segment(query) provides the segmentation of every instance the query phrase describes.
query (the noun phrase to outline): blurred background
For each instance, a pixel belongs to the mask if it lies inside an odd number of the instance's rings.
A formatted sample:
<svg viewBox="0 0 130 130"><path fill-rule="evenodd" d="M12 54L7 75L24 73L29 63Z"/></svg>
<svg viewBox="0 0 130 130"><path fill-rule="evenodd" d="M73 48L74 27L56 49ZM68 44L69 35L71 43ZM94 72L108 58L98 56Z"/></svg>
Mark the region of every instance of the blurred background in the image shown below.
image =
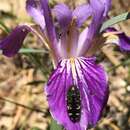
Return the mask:
<svg viewBox="0 0 130 130"><path fill-rule="evenodd" d="M48 110L48 106L45 94L43 89L48 77L52 70L52 64L47 50L42 54L19 54L12 58L7 58L1 55L0 56L0 130L48 130L51 122L51 118ZM108 46L103 48L101 54L97 54L98 60L105 68L108 73L109 77L110 95L107 107L104 111L103 116L101 120L98 124L93 130L130 130L130 53L121 53L117 47L113 46ZM9 30L13 28L18 24L28 22L33 22L26 12L25 7L25 0L0 0L0 40L7 35ZM112 0L112 8L110 12L110 16L115 16L121 13L125 12L130 11L130 0ZM30 34L26 39L24 43L24 46L32 48L42 48L45 47L38 42L37 38ZM120 29L130 36L130 21L128 21L115 25ZM77 6L85 1L83 0L76 0L72 2L69 0L50 0L52 6L59 2L65 2L72 6L75 1ZM3 29L4 24L8 29Z"/></svg>

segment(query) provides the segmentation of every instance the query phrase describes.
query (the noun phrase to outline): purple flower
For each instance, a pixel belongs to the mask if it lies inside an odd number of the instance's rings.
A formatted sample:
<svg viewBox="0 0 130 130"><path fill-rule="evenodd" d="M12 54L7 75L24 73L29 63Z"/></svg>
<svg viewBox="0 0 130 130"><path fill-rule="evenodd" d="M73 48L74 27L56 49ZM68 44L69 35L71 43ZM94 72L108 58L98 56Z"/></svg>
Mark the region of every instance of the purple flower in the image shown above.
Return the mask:
<svg viewBox="0 0 130 130"><path fill-rule="evenodd" d="M26 24L17 26L5 39L0 41L0 48L5 56L12 56L17 54L22 45L23 41L29 32L31 32L38 36L38 37L46 46L49 50L55 64L55 69L50 77L46 86L46 92L48 100L51 113L53 117L59 124L63 125L66 130L85 130L96 125L100 118L103 110L107 102L109 93L107 76L102 66L96 64L94 54L103 46L110 43L110 42L118 45L122 51L130 51L130 38L123 33L118 31L113 28L108 28L105 32L101 33L99 31L103 23L108 17L107 17L111 4L111 0L90 0L88 4L84 4L77 7L73 12L66 4L60 4L56 5L53 9L49 9L48 0L27 0L26 8L28 13L31 15L38 26L30 25ZM86 21L89 17L93 17L90 25L83 30L81 28ZM54 24L52 14L54 15L56 21ZM109 38L114 35L116 38L114 39Z"/></svg>

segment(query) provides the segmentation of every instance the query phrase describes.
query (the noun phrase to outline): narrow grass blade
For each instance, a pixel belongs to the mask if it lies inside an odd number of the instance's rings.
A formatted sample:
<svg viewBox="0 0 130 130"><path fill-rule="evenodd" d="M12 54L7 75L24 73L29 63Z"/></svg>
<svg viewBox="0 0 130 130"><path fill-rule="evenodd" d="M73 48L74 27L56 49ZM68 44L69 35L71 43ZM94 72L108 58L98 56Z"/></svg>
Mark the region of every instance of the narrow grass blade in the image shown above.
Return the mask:
<svg viewBox="0 0 130 130"><path fill-rule="evenodd" d="M46 53L48 52L42 49L37 49L27 48L23 48L21 49L20 49L19 53Z"/></svg>
<svg viewBox="0 0 130 130"><path fill-rule="evenodd" d="M0 19L0 25L2 28L2 30L3 28L5 32L8 33L10 32L10 30Z"/></svg>
<svg viewBox="0 0 130 130"><path fill-rule="evenodd" d="M36 86L40 84L43 84L47 81L39 80L33 80L35 81L28 82L27 85L35 85Z"/></svg>
<svg viewBox="0 0 130 130"><path fill-rule="evenodd" d="M102 32L109 27L120 22L130 19L130 12L125 12L127 13L124 13L114 17L107 21L103 23L102 28L101 26L100 32Z"/></svg>
<svg viewBox="0 0 130 130"><path fill-rule="evenodd" d="M108 73L115 70L121 66L128 65L130 64L130 59L128 59L118 65L115 66L111 68L107 71Z"/></svg>

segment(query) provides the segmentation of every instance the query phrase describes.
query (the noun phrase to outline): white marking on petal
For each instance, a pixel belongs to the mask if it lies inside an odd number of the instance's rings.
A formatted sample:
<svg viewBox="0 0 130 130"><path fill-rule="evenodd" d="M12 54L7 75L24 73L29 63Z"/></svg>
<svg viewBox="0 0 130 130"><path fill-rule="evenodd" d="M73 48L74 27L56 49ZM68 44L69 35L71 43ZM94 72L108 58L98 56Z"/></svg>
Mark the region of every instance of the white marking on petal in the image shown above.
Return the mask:
<svg viewBox="0 0 130 130"><path fill-rule="evenodd" d="M67 61L67 74L69 74L71 69L70 61L68 59Z"/></svg>
<svg viewBox="0 0 130 130"><path fill-rule="evenodd" d="M65 58L61 63L61 67L60 71L61 73L64 69L66 65L67 60Z"/></svg>
<svg viewBox="0 0 130 130"><path fill-rule="evenodd" d="M77 56L79 56L82 51L84 43L85 44L87 44L83 42L85 42L88 31L88 28L86 28L80 33L78 41L77 53Z"/></svg>
<svg viewBox="0 0 130 130"><path fill-rule="evenodd" d="M87 87L88 90L88 86L85 80L84 79L83 72L82 74L82 69L80 65L81 64L83 63L80 61L80 59L76 60L75 61L75 65L77 73L80 79L84 85L86 87ZM86 100L88 108L88 111L91 111L90 106L89 99L88 101L88 96L84 88L85 87L82 88L84 93L87 100Z"/></svg>

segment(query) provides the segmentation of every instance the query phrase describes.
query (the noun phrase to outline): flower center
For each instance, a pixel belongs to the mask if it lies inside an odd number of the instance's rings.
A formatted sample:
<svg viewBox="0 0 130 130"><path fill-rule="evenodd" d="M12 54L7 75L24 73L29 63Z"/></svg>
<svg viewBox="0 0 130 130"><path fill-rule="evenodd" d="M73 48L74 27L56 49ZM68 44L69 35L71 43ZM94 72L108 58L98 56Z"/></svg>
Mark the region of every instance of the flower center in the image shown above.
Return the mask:
<svg viewBox="0 0 130 130"><path fill-rule="evenodd" d="M79 122L80 121L81 113L81 102L79 89L76 87L78 86L72 85L68 91L67 96L67 109L68 115L70 119L73 123Z"/></svg>

